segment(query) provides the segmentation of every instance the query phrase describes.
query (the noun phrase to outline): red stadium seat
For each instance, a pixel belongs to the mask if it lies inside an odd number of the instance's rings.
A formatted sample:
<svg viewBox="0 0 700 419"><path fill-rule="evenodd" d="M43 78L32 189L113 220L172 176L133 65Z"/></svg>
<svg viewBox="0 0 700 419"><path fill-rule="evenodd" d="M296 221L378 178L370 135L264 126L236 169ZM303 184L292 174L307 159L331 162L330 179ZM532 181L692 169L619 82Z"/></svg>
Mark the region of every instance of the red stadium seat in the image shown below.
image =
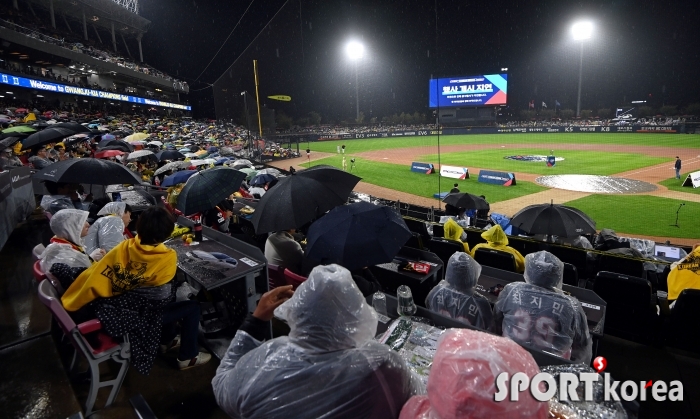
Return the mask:
<svg viewBox="0 0 700 419"><path fill-rule="evenodd" d="M292 285L294 290L296 290L299 285L305 281L306 281L307 277L304 277L296 274L285 268L284 271L284 276L288 285Z"/></svg>

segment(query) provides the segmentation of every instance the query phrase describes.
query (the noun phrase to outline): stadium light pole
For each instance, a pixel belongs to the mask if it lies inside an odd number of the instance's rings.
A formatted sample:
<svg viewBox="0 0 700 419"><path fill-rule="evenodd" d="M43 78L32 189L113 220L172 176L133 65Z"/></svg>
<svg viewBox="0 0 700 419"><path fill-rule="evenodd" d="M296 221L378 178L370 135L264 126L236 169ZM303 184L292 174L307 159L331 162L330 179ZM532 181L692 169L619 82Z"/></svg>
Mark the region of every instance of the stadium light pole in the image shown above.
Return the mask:
<svg viewBox="0 0 700 419"><path fill-rule="evenodd" d="M358 66L358 62L364 55L364 45L359 42L355 41L350 41L346 46L346 53L349 58L354 62L355 74L356 100L356 123L359 119L359 101Z"/></svg>
<svg viewBox="0 0 700 419"><path fill-rule="evenodd" d="M584 41L591 38L593 30L593 24L589 21L581 21L573 24L571 30L574 40L580 42L580 58L579 75L578 90L577 107L576 116L580 117L581 99L582 75L583 55L583 47Z"/></svg>

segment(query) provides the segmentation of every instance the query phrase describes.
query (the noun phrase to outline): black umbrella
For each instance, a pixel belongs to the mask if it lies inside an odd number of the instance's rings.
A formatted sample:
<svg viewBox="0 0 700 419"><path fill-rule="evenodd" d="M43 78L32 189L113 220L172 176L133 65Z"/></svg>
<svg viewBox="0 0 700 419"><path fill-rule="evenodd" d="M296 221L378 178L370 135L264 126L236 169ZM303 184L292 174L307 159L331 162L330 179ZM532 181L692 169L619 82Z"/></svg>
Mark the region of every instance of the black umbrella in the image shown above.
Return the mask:
<svg viewBox="0 0 700 419"><path fill-rule="evenodd" d="M65 128L70 130L74 132L75 133L89 133L91 132L89 128L88 127L78 123L74 122L62 122L54 125L52 126L54 127Z"/></svg>
<svg viewBox="0 0 700 419"><path fill-rule="evenodd" d="M224 167L220 167L202 171L191 176L178 196L177 208L186 215L189 215L215 208L216 205L239 189L242 182L245 178L246 174L230 168Z"/></svg>
<svg viewBox="0 0 700 419"><path fill-rule="evenodd" d="M130 144L124 141L120 140L111 140L107 141L101 141L98 145L98 149L103 150L107 150L114 149L123 151L128 152L134 151L134 147ZM119 147L117 148L108 148L110 147Z"/></svg>
<svg viewBox="0 0 700 419"><path fill-rule="evenodd" d="M585 234L591 234L596 233L595 222L589 218L586 214L577 209L552 203L546 204L532 205L524 208L514 215L510 224L531 234L537 234L554 235L564 237L574 237Z"/></svg>
<svg viewBox="0 0 700 419"><path fill-rule="evenodd" d="M490 205L484 199L478 196L472 194L466 193L451 193L446 196L443 200L445 203L453 206L459 208L481 210L490 210Z"/></svg>
<svg viewBox="0 0 700 419"><path fill-rule="evenodd" d="M165 150L159 152L155 154L159 161L172 160L176 160L185 159L185 156L181 153L175 150Z"/></svg>
<svg viewBox="0 0 700 419"><path fill-rule="evenodd" d="M12 147L15 144L22 139L19 137L8 137L1 140L0 141L0 150L8 147Z"/></svg>
<svg viewBox="0 0 700 419"><path fill-rule="evenodd" d="M392 261L401 248L412 234L400 215L393 208L364 202L354 204L338 206L311 225L307 237L306 257L313 261L325 264L336 263L341 265L350 270Z"/></svg>
<svg viewBox="0 0 700 419"><path fill-rule="evenodd" d="M346 203L350 193L361 178L344 171L328 166L311 168L283 178L272 188L266 192L260 201L251 221L257 234L288 229L297 228L314 219L319 217L336 206Z"/></svg>
<svg viewBox="0 0 700 419"><path fill-rule="evenodd" d="M141 179L134 173L122 165L106 160L91 158L82 158L78 159L70 159L54 163L37 172L33 177L40 180L69 183L80 183L100 185L123 184L141 184Z"/></svg>
<svg viewBox="0 0 700 419"><path fill-rule="evenodd" d="M53 142L57 142L64 138L75 134L75 132L70 130L71 129L57 127L59 128L48 128L42 131L32 134L24 140L22 148L23 150L45 145Z"/></svg>

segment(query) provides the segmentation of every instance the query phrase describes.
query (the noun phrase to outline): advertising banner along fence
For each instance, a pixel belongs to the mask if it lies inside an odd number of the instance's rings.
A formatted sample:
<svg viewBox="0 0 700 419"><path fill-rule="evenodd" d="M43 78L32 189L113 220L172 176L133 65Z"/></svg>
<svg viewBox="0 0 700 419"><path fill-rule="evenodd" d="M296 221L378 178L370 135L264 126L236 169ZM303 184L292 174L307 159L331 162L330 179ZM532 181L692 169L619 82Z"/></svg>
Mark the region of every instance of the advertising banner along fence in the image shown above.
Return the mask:
<svg viewBox="0 0 700 419"><path fill-rule="evenodd" d="M479 182L506 186L512 186L516 185L515 175L512 173L494 171L480 170L478 180Z"/></svg>

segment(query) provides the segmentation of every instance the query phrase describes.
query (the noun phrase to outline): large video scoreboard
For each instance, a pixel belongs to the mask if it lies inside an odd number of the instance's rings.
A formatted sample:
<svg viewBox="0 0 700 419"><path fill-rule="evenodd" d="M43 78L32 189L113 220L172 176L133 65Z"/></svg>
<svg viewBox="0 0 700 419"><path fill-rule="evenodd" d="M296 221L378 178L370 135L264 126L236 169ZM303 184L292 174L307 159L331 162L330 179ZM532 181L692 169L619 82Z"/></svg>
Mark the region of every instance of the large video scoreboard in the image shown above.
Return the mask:
<svg viewBox="0 0 700 419"><path fill-rule="evenodd" d="M447 78L431 79L429 82L429 108L448 107L467 107L484 106L505 105L507 101L507 74L499 74L483 75Z"/></svg>

